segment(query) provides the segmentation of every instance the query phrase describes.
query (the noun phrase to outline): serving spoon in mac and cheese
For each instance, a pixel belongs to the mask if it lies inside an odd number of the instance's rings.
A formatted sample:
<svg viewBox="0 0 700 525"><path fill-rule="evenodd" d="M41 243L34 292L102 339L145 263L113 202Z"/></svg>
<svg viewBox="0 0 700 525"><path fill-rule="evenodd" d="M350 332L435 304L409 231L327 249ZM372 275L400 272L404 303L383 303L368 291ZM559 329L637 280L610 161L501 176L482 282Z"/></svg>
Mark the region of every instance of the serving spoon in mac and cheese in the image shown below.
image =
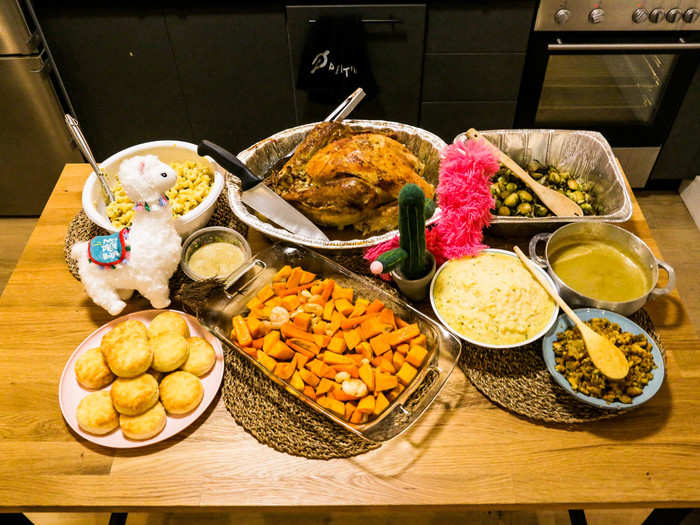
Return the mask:
<svg viewBox="0 0 700 525"><path fill-rule="evenodd" d="M108 175L103 172L97 164L85 137L81 129L77 120L69 114L65 114L65 120L68 128L84 156L93 169L103 188L109 204L115 201L115 196L107 180Z"/></svg>

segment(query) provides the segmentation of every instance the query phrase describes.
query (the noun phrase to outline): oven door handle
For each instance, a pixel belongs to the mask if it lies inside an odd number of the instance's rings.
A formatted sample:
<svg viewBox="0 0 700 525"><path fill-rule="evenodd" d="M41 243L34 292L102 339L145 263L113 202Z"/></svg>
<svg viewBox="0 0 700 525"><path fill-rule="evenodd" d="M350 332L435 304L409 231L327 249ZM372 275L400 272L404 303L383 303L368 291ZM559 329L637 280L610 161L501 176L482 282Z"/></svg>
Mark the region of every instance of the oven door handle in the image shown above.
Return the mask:
<svg viewBox="0 0 700 525"><path fill-rule="evenodd" d="M581 44L575 43L567 44L558 39L556 43L550 43L547 47L548 51L559 52L580 52L584 51L621 52L639 52L650 51L654 52L661 51L681 51L700 50L700 43L692 43L686 42L681 39L677 42L667 43L621 43L593 44L585 43Z"/></svg>

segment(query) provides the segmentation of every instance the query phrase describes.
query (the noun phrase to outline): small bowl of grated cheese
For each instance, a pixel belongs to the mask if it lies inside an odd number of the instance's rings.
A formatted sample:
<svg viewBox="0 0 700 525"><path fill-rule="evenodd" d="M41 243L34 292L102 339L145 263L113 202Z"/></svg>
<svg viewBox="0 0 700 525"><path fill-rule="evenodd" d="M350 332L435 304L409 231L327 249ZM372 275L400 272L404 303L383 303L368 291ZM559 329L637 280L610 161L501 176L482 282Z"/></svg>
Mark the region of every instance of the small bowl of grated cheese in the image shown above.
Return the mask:
<svg viewBox="0 0 700 525"><path fill-rule="evenodd" d="M177 182L167 193L172 213L175 218L175 226L179 234L184 237L205 226L213 214L217 200L224 186L224 178L218 165L210 157L199 157L196 144L179 141L154 141L133 146L121 151L102 162L100 166L113 180L112 188L115 195L115 201L107 205L105 196L95 174L91 173L83 187L82 200L83 208L90 219L99 226L113 233L130 225L133 214L133 204L127 196L117 178L121 162L137 155L155 155L174 169L177 175Z"/></svg>
<svg viewBox="0 0 700 525"><path fill-rule="evenodd" d="M475 256L448 261L436 273L431 284L430 293L431 304L439 320L453 333L467 342L486 348L503 349L519 347L530 343L543 336L556 320L559 309L546 292L522 264L515 253L497 249L487 249ZM544 270L538 269L552 288L556 289L551 279Z"/></svg>

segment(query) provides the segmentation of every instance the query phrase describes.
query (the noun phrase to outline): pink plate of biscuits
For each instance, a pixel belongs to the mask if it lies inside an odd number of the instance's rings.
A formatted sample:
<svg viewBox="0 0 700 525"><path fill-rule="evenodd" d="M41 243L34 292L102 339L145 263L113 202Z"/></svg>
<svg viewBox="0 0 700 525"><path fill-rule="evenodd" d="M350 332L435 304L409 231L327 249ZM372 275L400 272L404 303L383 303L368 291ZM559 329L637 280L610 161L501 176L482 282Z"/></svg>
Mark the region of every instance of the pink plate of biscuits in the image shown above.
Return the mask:
<svg viewBox="0 0 700 525"><path fill-rule="evenodd" d="M59 403L65 420L74 432L87 440L99 445L114 448L130 448L143 447L168 439L186 428L196 421L213 401L222 383L224 368L224 356L221 342L199 323L194 317L176 310L144 310L117 318L97 329L82 341L69 358L62 372L59 387ZM195 382L196 377L201 384L201 399L196 406L185 413L166 412L165 423L161 430L148 439L134 439L127 437L120 426L104 434L90 433L78 421L78 407L85 397L100 391L110 391L114 381L102 388L90 389L79 382L76 372L76 362L89 351L100 347L104 336L126 321L138 321L147 327L161 313L172 312L181 318L187 326L188 338L202 338L208 345L199 341L204 346L211 346L208 350L210 360L212 348L215 355L211 368L205 372L200 368L200 376L177 370L163 373L166 378L172 372L191 375L190 381ZM155 403L161 406L163 392L154 390L153 395L160 395L161 399ZM149 369L148 373L156 377L156 383L160 383L161 379L157 377ZM160 413L165 411L160 407Z"/></svg>

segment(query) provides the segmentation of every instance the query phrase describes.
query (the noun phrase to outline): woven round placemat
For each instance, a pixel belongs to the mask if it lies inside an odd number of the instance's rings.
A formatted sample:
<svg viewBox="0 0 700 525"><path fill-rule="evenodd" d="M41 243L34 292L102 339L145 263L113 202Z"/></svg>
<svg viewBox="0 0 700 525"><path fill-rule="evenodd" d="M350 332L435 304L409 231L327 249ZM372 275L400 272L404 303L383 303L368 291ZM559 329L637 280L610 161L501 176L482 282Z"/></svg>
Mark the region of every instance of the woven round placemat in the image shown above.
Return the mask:
<svg viewBox="0 0 700 525"><path fill-rule="evenodd" d="M72 220L69 225L64 240L64 259L73 277L80 280L76 261L70 257L71 247L77 242L86 241L96 236L109 234L109 232L95 224L89 219L82 209ZM236 217L229 206L225 191L224 190L216 201L214 211L206 226L224 226L235 230L247 238L248 227ZM174 299L176 292L184 282L190 281L178 265L178 268L171 278L169 283L171 299Z"/></svg>
<svg viewBox="0 0 700 525"><path fill-rule="evenodd" d="M225 359L225 369L222 392L222 397L229 412L236 422L260 442L281 452L312 459L327 459L352 457L378 448L380 444L367 440L348 431L312 409L268 378L259 370L251 364L236 350L224 345Z"/></svg>
<svg viewBox="0 0 700 525"><path fill-rule="evenodd" d="M465 343L460 361L458 365L476 388L492 402L516 414L544 423L567 424L583 423L612 418L628 412L628 410L617 411L601 409L587 405L575 399L554 381L547 369L542 354L542 344L539 340L529 345L511 350L492 350ZM665 353L651 319L643 308L629 318L645 330L657 343L665 360Z"/></svg>

